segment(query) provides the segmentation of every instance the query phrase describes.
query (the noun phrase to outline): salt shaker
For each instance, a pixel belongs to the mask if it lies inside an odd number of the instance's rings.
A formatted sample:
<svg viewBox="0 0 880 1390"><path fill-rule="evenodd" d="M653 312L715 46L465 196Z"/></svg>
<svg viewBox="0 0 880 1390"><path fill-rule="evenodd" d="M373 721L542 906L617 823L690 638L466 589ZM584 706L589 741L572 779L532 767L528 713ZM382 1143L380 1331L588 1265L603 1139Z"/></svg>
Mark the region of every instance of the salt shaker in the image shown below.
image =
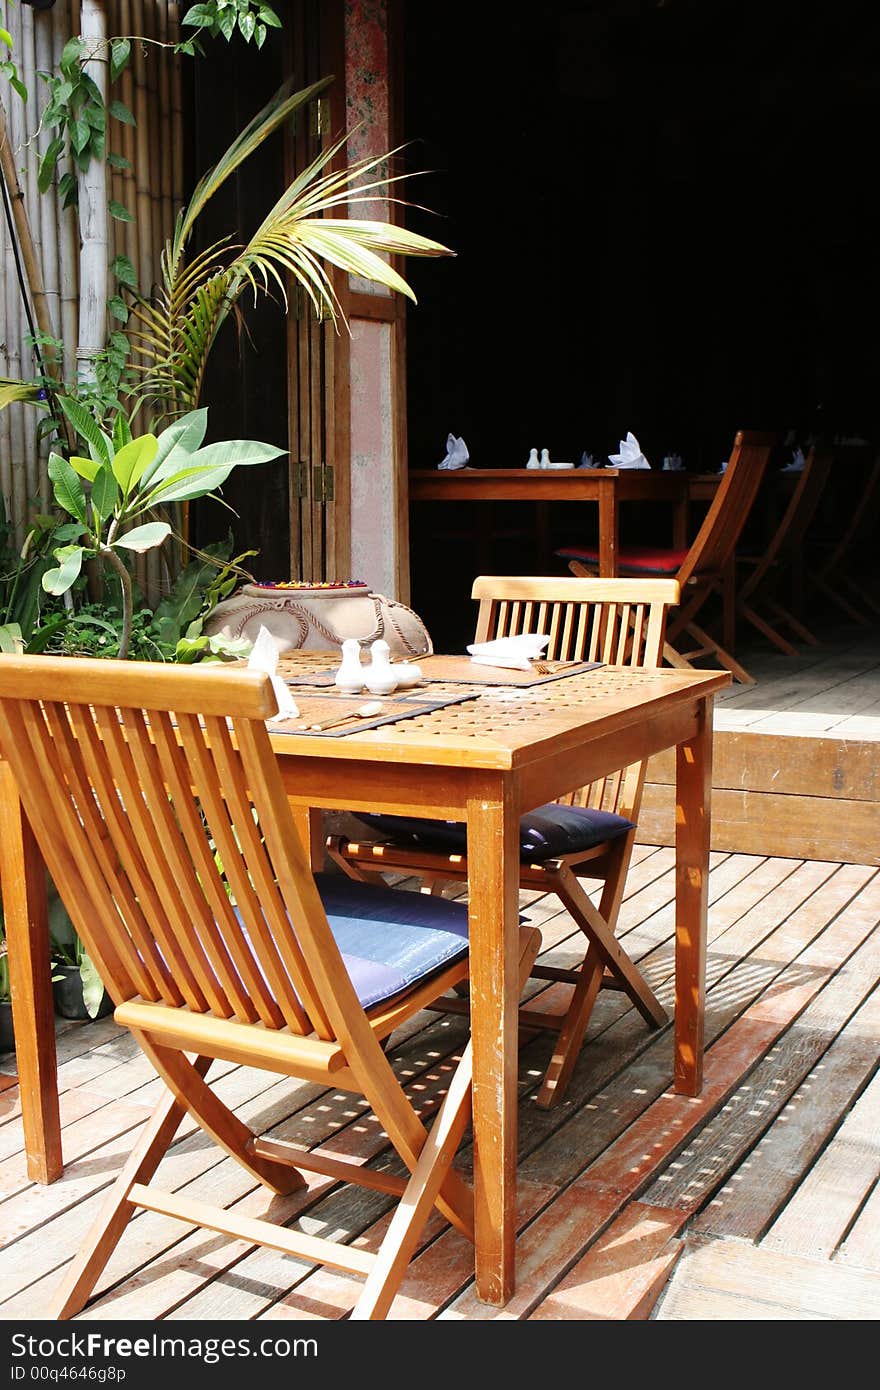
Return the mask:
<svg viewBox="0 0 880 1390"><path fill-rule="evenodd" d="M541 450L539 466L542 469L548 469L552 466L549 457L549 452L546 447Z"/></svg>
<svg viewBox="0 0 880 1390"><path fill-rule="evenodd" d="M540 466L537 449L538 448L531 448L526 466L527 469L538 469Z"/></svg>
<svg viewBox="0 0 880 1390"><path fill-rule="evenodd" d="M390 662L390 649L388 643L381 639L371 643L371 663L362 673L364 682L371 693L379 695L392 693L398 685L396 672Z"/></svg>
<svg viewBox="0 0 880 1390"><path fill-rule="evenodd" d="M342 662L335 675L335 685L343 694L359 694L363 690L365 682L365 672L360 660L360 644L356 638L343 640L342 647Z"/></svg>

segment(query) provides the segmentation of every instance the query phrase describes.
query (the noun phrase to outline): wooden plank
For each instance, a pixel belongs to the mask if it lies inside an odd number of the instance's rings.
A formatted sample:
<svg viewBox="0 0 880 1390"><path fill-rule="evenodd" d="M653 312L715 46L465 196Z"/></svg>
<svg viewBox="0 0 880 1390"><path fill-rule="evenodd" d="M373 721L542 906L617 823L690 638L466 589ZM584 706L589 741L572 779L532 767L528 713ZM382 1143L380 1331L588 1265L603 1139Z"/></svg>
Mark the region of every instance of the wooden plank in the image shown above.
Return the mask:
<svg viewBox="0 0 880 1390"><path fill-rule="evenodd" d="M839 1119L841 1111L859 1091L876 1060L876 1045L852 1042L845 1032L788 1100L780 1115L745 1160L741 1171L734 1168L693 1223L693 1232L746 1239L758 1240L793 1191Z"/></svg>
<svg viewBox="0 0 880 1390"><path fill-rule="evenodd" d="M880 1185L877 1185L869 1197L837 1252L835 1262L880 1272Z"/></svg>
<svg viewBox="0 0 880 1390"><path fill-rule="evenodd" d="M798 736L790 732L773 734L748 731L719 731L716 726L714 740L713 788L743 791L757 791L872 802L880 802L880 742L874 740L854 741L850 738ZM650 758L646 781L655 784L675 785L674 752L667 750Z"/></svg>
<svg viewBox="0 0 880 1390"><path fill-rule="evenodd" d="M756 1181L755 1168L763 1169L762 1151L775 1148L771 1126L781 1112L780 1137L790 1163L798 1165L785 1174L792 1187L818 1150L829 1127L834 1126L874 1069L880 1032L880 1000L870 1000L856 1014L852 1032L839 1036L829 1050L836 1033L880 975L880 932L875 932L807 1008L796 1023L691 1144L645 1193L645 1200L693 1212L713 1193L710 1221L695 1223L700 1230L729 1234L735 1233L723 1221L726 1191L722 1185L742 1161L748 1165L730 1185L733 1206L747 1195L766 1212L771 1191L779 1203L778 1188L766 1171ZM821 1057L822 1064L799 1098L796 1094ZM752 1148L766 1134L766 1139L754 1153ZM873 1036L857 1037L862 1029Z"/></svg>
<svg viewBox="0 0 880 1390"><path fill-rule="evenodd" d="M684 1224L685 1215L633 1201L531 1315L531 1320L642 1320L646 1318L677 1260L683 1247L676 1237Z"/></svg>
<svg viewBox="0 0 880 1390"><path fill-rule="evenodd" d="M712 790L712 849L736 852L767 853L812 859L880 865L877 831L877 804L872 802L725 790ZM666 844L671 841L674 824L674 796L670 788L646 785L639 826L640 837L647 842Z"/></svg>
<svg viewBox="0 0 880 1390"><path fill-rule="evenodd" d="M828 1257L834 1252L880 1175L880 1077L879 1073L859 1098L853 1110L761 1242L762 1248L813 1257Z"/></svg>
<svg viewBox="0 0 880 1390"><path fill-rule="evenodd" d="M689 1243L656 1316L661 1319L703 1316L699 1297L682 1297L679 1291L706 1292L737 1301L730 1308L761 1305L773 1310L772 1317L790 1316L822 1319L875 1320L880 1302L880 1275L841 1268L836 1264L781 1253L731 1240L713 1240L706 1243ZM730 1318L751 1317L751 1312L730 1311Z"/></svg>

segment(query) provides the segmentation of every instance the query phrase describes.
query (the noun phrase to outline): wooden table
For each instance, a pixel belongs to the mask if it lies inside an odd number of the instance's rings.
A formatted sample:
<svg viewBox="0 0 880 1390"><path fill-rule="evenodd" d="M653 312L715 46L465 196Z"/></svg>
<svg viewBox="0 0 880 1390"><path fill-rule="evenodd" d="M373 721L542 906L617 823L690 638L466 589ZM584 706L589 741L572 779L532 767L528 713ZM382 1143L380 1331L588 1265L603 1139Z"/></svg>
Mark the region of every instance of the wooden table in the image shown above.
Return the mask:
<svg viewBox="0 0 880 1390"><path fill-rule="evenodd" d="M320 845L318 808L383 811L466 820L469 835L472 1029L473 1041L477 1291L486 1302L502 1306L513 1293L516 1219L517 1049L518 821L522 813L636 760L671 746L677 746L675 1021L674 1086L680 1092L696 1096L702 1085L706 923L713 695L730 681L728 672L636 671L607 668L517 690L484 686L479 698L398 723L337 738L272 733L300 831L315 853ZM28 1173L35 1181L50 1182L60 1174L62 1163L46 924L45 872L6 764L0 764L0 866L13 978L15 1022ZM309 652L284 658L296 670L308 673L327 666L328 656Z"/></svg>
<svg viewBox="0 0 880 1390"><path fill-rule="evenodd" d="M616 575L619 544L619 506L621 502L640 501L668 502L673 504L673 530L671 545L682 549L687 543L688 507L688 473L642 469L619 470L614 468L557 470L497 469L465 469L451 471L413 470L409 475L410 502L445 501L469 502L526 501L537 504L538 549L543 561L547 559L550 549L548 502L597 503L599 516L599 575L607 578Z"/></svg>

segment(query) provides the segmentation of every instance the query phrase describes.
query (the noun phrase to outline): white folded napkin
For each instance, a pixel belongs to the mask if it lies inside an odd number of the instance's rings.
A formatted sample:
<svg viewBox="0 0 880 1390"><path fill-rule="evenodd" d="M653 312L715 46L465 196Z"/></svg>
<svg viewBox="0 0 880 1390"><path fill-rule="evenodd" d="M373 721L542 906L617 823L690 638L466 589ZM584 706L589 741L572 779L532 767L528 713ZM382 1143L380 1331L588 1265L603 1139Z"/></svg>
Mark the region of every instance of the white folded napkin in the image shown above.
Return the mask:
<svg viewBox="0 0 880 1390"><path fill-rule="evenodd" d="M530 670L532 660L541 656L549 640L549 634L534 634L530 633L496 639L487 642L468 645L467 649L474 663L512 669Z"/></svg>
<svg viewBox="0 0 880 1390"><path fill-rule="evenodd" d="M261 624L247 664L248 669L262 672L269 675L278 705L278 712L268 722L299 717L299 709L292 697L288 686L277 674L279 650L272 635L266 627Z"/></svg>
<svg viewBox="0 0 880 1390"><path fill-rule="evenodd" d="M627 433L626 440L621 440L619 446L620 452L615 455L608 455L611 465L621 469L646 469L651 467L642 452L638 441L631 431Z"/></svg>
<svg viewBox="0 0 880 1390"><path fill-rule="evenodd" d="M805 464L805 456L802 449L799 446L794 452L792 459L781 471L786 472L798 472L803 471Z"/></svg>
<svg viewBox="0 0 880 1390"><path fill-rule="evenodd" d="M469 459L469 452L463 438L457 437L450 433L447 437L445 458L436 466L441 470L455 470L465 467Z"/></svg>

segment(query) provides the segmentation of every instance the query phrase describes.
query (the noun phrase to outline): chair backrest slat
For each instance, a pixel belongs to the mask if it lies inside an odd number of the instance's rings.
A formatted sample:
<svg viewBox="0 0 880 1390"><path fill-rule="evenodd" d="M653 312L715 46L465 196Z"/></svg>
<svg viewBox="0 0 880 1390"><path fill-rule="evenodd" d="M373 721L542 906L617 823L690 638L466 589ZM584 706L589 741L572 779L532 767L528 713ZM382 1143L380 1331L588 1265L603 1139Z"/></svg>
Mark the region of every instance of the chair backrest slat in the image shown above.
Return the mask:
<svg viewBox="0 0 880 1390"><path fill-rule="evenodd" d="M231 1017L361 1048L372 1035L328 923L293 816L264 720L277 709L268 678L247 672L216 673L139 663L3 656L0 660L0 740L51 874L115 1002L139 998L225 1019Z"/></svg>
<svg viewBox="0 0 880 1390"><path fill-rule="evenodd" d="M812 446L809 451L788 504L758 563L739 586L738 598L742 601L758 588L774 568L786 558L794 555L801 545L812 520L828 479L833 459L831 452L824 446Z"/></svg>
<svg viewBox="0 0 880 1390"><path fill-rule="evenodd" d="M740 430L735 437L733 448L724 473L703 521L676 576L682 587L704 575L720 573L730 560L759 488L772 451L777 442L776 434Z"/></svg>
<svg viewBox="0 0 880 1390"><path fill-rule="evenodd" d="M477 642L525 631L546 631L550 637L546 655L549 660L586 660L641 669L656 669L661 665L667 609L679 602L680 588L676 580L502 577L482 576L475 581L471 596L479 602L476 635ZM638 813L644 779L644 763L638 763L563 798L565 802L612 810L632 818ZM529 618L541 621L539 627L528 627ZM514 619L524 623L518 629Z"/></svg>

